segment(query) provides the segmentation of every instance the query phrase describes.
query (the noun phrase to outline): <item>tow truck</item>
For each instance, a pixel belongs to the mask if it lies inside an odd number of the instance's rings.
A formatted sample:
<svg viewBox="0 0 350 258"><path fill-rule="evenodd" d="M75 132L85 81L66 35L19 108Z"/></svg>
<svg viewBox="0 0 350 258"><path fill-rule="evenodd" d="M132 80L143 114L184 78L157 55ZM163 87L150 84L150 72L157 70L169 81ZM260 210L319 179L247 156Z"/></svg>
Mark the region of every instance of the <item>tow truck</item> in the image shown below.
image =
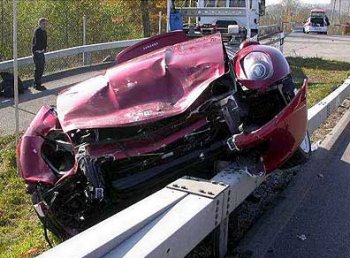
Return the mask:
<svg viewBox="0 0 350 258"><path fill-rule="evenodd" d="M265 0L192 0L182 1L168 0L167 5L168 31L183 30L191 37L199 37L206 34L221 32L223 38L232 43L239 43L247 39L255 37L258 40L260 16L265 15Z"/></svg>

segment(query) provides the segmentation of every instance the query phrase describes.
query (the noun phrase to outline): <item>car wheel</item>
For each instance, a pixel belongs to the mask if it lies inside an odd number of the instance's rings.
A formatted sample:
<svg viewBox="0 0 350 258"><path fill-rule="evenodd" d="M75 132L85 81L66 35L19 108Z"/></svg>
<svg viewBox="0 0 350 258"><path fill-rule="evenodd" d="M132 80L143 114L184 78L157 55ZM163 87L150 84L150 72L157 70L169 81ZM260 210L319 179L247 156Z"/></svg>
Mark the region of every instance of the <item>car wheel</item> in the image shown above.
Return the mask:
<svg viewBox="0 0 350 258"><path fill-rule="evenodd" d="M305 136L302 142L299 146L298 148L291 158L284 164L282 168L284 169L287 168L291 168L296 166L301 165L305 163L310 159L312 151L311 150L311 142L310 137L308 132L306 132Z"/></svg>

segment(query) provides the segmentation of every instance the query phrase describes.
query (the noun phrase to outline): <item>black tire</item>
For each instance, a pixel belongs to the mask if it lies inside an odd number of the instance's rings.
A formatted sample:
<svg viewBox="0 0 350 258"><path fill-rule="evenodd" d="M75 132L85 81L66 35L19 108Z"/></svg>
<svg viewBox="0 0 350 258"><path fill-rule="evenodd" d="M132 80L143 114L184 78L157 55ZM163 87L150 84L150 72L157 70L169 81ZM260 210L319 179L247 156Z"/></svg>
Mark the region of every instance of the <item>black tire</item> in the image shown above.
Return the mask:
<svg viewBox="0 0 350 258"><path fill-rule="evenodd" d="M291 158L281 167L284 169L291 168L300 165L305 164L311 157L311 152L312 154L311 147L311 142L310 137L308 132L307 132L303 141L307 141L306 146L305 148L305 145L302 149L301 144Z"/></svg>

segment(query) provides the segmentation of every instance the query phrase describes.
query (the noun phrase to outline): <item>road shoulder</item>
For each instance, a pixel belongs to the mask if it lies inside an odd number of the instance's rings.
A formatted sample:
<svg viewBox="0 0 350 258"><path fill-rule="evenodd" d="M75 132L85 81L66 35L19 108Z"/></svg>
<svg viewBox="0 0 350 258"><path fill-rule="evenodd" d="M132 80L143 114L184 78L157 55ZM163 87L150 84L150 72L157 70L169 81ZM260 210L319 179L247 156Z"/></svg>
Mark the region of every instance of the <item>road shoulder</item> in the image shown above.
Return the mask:
<svg viewBox="0 0 350 258"><path fill-rule="evenodd" d="M348 157L349 147L349 135L350 111L347 111L337 125L327 137L313 155L313 159L304 166L287 189L282 193L282 197L275 207L267 211L251 229L246 235L237 248L238 257L245 257L244 254L250 253L249 257L341 257L341 253L333 256L336 252L347 252L350 245L345 236L350 233L350 228L346 221L349 216L332 217L337 215L337 211L350 212L350 208L343 199L349 197L348 176L345 171L350 171L350 164L341 159L344 155ZM338 251L333 250L333 254L328 253L329 242L339 246ZM341 228L345 227L343 231L335 232L333 228ZM321 235L320 229L325 232ZM319 221L322 217L325 221Z"/></svg>

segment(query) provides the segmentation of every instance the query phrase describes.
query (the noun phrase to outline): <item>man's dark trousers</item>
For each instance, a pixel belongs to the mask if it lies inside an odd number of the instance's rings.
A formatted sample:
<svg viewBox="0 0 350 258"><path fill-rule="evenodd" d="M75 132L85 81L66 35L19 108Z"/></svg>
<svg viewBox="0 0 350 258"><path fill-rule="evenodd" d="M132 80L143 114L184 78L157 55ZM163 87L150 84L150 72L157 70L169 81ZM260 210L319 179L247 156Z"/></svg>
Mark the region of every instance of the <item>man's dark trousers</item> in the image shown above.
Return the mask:
<svg viewBox="0 0 350 258"><path fill-rule="evenodd" d="M37 87L41 86L41 79L44 71L45 63L45 57L44 53L40 53L34 52L33 56L35 67L35 71L34 75L35 85Z"/></svg>

